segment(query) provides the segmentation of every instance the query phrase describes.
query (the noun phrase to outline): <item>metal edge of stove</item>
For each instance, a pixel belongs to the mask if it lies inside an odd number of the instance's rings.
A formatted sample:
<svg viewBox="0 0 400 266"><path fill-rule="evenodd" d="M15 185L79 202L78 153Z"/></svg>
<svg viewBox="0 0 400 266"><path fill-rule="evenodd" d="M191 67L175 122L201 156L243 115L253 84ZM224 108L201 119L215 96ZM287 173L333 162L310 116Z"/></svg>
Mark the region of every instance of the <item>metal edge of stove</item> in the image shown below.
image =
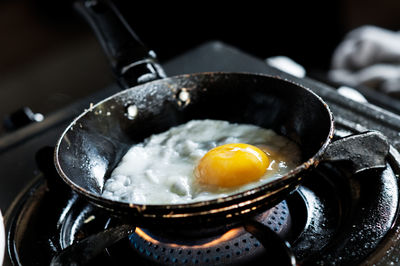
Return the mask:
<svg viewBox="0 0 400 266"><path fill-rule="evenodd" d="M22 211L26 203L30 198L30 196L35 195L36 190L42 185L45 184L45 180L42 174L41 174L34 177L18 194L12 202L4 215L4 220L6 236L6 250L7 254L4 258L4 262L3 266L22 265L17 255L17 249L16 244L13 239L12 232L16 231L14 229L17 225L18 216Z"/></svg>
<svg viewBox="0 0 400 266"><path fill-rule="evenodd" d="M0 212L0 265L2 265L5 254L5 243L6 239L5 236L5 232L3 218L1 211Z"/></svg>
<svg viewBox="0 0 400 266"><path fill-rule="evenodd" d="M48 115L42 122L33 123L27 126L17 130L11 133L0 137L0 153L5 152L13 147L22 143L29 138L33 137L49 129L54 128L72 120L72 117L78 116L81 112L83 106L87 106L88 101L89 100L85 98L75 102L64 108L60 110ZM90 96L90 101L93 103L105 98L114 93L120 91L116 85L112 85L103 90L98 92Z"/></svg>

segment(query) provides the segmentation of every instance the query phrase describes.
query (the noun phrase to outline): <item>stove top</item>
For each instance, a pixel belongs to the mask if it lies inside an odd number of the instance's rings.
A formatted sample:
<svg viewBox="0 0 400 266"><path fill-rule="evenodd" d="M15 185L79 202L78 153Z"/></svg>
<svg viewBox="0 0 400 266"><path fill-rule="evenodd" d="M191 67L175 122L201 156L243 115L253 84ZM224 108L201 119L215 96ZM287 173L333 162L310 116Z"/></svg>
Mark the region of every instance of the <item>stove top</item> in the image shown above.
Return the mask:
<svg viewBox="0 0 400 266"><path fill-rule="evenodd" d="M231 228L206 235L197 235L189 238L185 235L160 232L139 227L129 238L117 243L94 260L93 265L123 265L122 262L133 261L143 264L240 264L281 259L288 262L293 255L300 264L366 264L385 265L398 262L396 257L400 250L400 223L398 219L398 198L399 192L397 176L400 170L400 157L397 151L400 147L400 117L373 105L356 103L338 94L331 87L311 79L299 79L269 67L261 60L220 42L208 42L163 65L169 75L206 71L239 71L263 73L282 76L311 88L327 102L335 116L336 138L371 129L380 131L389 138L391 146L387 169L383 171L373 171L353 176L337 165L325 164L313 171L298 190L285 200L256 219L268 228L265 232L249 226ZM118 223L81 199L74 193L58 184L52 170L51 148L67 124L86 107L119 90L114 84L98 93L56 113L40 123L29 126L13 134L0 139L0 166L2 179L0 189L0 208L7 211L5 216L9 250L5 265L47 265L55 253L78 240L109 227L114 223Z"/></svg>
<svg viewBox="0 0 400 266"><path fill-rule="evenodd" d="M385 238L400 228L400 224L397 220L398 196L398 179L400 161L397 152L393 149L390 154L387 168L383 171L374 171L352 176L340 167L333 165L323 165L309 175L300 188L285 200L256 218L291 246L290 250L300 264L322 264L384 263L381 260L392 261L389 251L397 247L398 238ZM33 179L32 184L21 194L7 214L7 225L9 254L16 265L48 265L55 254L75 242L110 227L116 222L101 210L91 205L57 181L54 171L47 167L52 158L52 148L45 148L40 151L37 159L42 167L42 174ZM196 265L240 265L267 260L277 262L289 260L288 255L282 248L277 248L281 240L274 240L269 237L264 241L255 233L242 227L236 227L203 235L194 233L189 236L178 232L168 233L139 228L127 239L113 246L88 265L127 265L132 261L140 261L140 265L173 264ZM340 125L337 136L351 133ZM382 243L386 247L385 256L381 257Z"/></svg>

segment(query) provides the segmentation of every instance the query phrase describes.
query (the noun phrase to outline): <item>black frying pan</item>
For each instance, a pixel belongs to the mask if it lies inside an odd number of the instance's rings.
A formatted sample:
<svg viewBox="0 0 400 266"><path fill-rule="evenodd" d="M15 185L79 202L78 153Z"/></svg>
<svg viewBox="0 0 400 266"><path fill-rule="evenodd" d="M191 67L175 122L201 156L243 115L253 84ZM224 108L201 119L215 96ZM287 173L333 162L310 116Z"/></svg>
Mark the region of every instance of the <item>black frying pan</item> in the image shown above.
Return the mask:
<svg viewBox="0 0 400 266"><path fill-rule="evenodd" d="M160 67L156 62L154 53L148 52L126 24L113 4L91 1L79 2L77 6L95 30L110 60L113 70L123 87L130 87L114 95L91 107L72 122L59 139L55 151L55 164L61 178L74 190L91 202L121 217L132 219L136 225L177 227L199 225L211 225L226 224L260 212L276 204L299 185L307 170L317 165L322 159L351 159L350 153L359 148L358 155L352 157L358 166L357 170L385 166L384 158L388 150L388 144L382 136L376 133L370 133L345 139L331 143L334 127L332 114L324 101L310 90L293 82L276 77L244 73L202 73L159 79L164 76ZM154 133L158 133L193 119L207 119L224 120L237 123L253 124L265 128L270 128L298 143L301 149L303 162L292 171L280 179L247 191L223 198L190 204L168 205L147 205L131 204L106 199L101 196L104 183L129 147ZM373 151L365 152L365 145L372 147ZM182 97L183 90L190 97ZM357 160L359 154L364 156L362 160ZM372 166L368 159L372 159ZM366 152L369 157L365 159Z"/></svg>

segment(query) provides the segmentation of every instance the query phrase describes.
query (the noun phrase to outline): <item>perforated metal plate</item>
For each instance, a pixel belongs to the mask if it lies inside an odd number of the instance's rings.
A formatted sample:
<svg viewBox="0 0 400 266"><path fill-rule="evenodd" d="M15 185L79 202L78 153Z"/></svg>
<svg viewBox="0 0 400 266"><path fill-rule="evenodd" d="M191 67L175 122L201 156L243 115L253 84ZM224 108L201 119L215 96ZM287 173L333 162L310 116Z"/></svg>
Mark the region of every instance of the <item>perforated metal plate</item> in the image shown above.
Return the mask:
<svg viewBox="0 0 400 266"><path fill-rule="evenodd" d="M139 254L152 262L167 265L177 264L192 265L200 265L205 264L218 265L222 264L226 265L241 264L249 258L253 258L265 253L265 249L255 237L246 231L242 226L211 237L199 237L195 240L191 239L185 242L177 236L170 235L169 237L159 236L153 233L139 228L130 237L130 242L134 250ZM289 230L290 224L290 214L286 202L284 201L262 214L258 215L256 219L261 222L280 235L285 236Z"/></svg>

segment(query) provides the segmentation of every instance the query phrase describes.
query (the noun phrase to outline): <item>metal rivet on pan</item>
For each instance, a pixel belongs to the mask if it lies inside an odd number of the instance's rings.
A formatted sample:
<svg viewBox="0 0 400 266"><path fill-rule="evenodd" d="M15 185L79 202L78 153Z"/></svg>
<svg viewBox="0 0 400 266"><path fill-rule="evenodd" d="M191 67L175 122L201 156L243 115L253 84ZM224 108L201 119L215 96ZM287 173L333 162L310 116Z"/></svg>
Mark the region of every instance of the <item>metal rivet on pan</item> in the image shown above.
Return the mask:
<svg viewBox="0 0 400 266"><path fill-rule="evenodd" d="M180 106L185 106L189 104L190 102L190 95L189 91L185 88L181 88L183 89L180 89L178 93L177 92L178 104Z"/></svg>
<svg viewBox="0 0 400 266"><path fill-rule="evenodd" d="M184 102L188 101L190 99L190 95L189 92L184 89L182 89L182 90L179 94L179 99Z"/></svg>
<svg viewBox="0 0 400 266"><path fill-rule="evenodd" d="M138 113L138 109L136 105L129 105L126 109L126 114L127 118L132 120L136 117Z"/></svg>

